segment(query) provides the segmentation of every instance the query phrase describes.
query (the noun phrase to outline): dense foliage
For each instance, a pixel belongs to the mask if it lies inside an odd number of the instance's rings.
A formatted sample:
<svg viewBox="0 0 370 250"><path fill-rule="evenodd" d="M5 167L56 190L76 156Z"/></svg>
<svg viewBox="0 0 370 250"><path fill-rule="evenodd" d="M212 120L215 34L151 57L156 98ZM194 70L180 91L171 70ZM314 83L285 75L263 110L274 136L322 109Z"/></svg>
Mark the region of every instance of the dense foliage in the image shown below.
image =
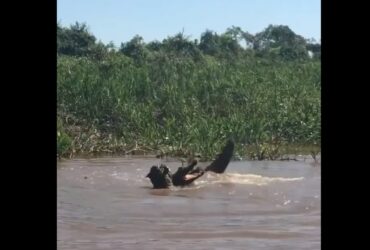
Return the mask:
<svg viewBox="0 0 370 250"><path fill-rule="evenodd" d="M77 23L69 28L58 27L57 39L58 43L57 81L58 113L58 154L64 156L89 153L140 153L157 151L174 155L189 155L198 152L205 157L213 156L228 137L232 136L237 144L237 154L258 159L268 158L273 159L284 153L282 149L288 145L307 145L313 150L318 150L321 138L320 134L321 46L297 35L286 26L270 26L255 36L243 31L238 27L232 27L220 35L207 29L199 40L192 41L181 33L163 40L145 43L139 35L115 49L112 43L105 45L90 34L86 26Z"/></svg>

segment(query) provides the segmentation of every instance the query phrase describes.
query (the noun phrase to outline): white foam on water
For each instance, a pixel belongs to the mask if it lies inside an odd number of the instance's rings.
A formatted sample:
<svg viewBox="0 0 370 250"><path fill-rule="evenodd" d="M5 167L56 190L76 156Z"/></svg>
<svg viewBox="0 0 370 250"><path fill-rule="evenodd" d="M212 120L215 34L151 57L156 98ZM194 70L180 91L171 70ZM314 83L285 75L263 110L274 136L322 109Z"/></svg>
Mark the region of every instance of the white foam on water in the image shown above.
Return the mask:
<svg viewBox="0 0 370 250"><path fill-rule="evenodd" d="M225 174L207 174L206 178L203 180L198 181L197 183L201 184L214 183L226 183L243 184L256 185L260 186L267 185L271 183L282 182L287 182L300 181L304 179L304 177L286 178L288 177L269 177L253 174L245 174L231 173L227 173Z"/></svg>

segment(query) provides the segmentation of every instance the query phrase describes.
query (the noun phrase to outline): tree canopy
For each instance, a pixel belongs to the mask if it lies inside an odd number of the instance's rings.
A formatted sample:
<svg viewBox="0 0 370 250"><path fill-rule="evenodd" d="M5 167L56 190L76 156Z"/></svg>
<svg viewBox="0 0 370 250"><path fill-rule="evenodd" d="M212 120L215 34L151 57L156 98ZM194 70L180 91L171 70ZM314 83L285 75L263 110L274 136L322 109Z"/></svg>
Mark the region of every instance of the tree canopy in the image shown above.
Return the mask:
<svg viewBox="0 0 370 250"><path fill-rule="evenodd" d="M218 34L210 29L202 33L199 41L196 39L192 40L182 32L169 36L161 41L152 41L146 44L143 38L139 35L134 36L129 42L122 42L120 48L115 49L113 43L105 44L97 40L95 36L89 32L87 25L76 22L76 23L67 28L57 24L57 53L61 55L80 56L92 56L98 58L102 58L106 54L110 52L121 53L137 61L141 61L153 54L161 54L171 56L188 57L197 59L203 56L208 56L225 59L233 59L238 57L253 56L260 58L287 60L298 60L321 59L321 44L317 43L312 39L306 39L292 31L288 26L282 25L270 25L262 31L254 35L235 26L230 27L223 34Z"/></svg>

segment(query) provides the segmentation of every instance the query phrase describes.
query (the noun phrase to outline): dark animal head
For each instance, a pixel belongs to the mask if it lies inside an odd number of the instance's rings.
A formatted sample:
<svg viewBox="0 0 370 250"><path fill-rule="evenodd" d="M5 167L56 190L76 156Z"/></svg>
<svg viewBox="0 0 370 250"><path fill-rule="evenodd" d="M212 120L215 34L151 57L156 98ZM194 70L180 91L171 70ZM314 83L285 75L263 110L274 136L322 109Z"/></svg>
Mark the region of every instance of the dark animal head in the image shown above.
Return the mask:
<svg viewBox="0 0 370 250"><path fill-rule="evenodd" d="M149 173L146 175L146 177L151 179L151 178L156 176L156 175L160 174L160 171L158 167L156 166L152 166Z"/></svg>
<svg viewBox="0 0 370 250"><path fill-rule="evenodd" d="M167 180L166 181L166 177L160 169L160 168L156 166L152 166L149 173L145 176L150 179L153 185L153 188L157 189L160 188L168 188L169 186L169 184Z"/></svg>

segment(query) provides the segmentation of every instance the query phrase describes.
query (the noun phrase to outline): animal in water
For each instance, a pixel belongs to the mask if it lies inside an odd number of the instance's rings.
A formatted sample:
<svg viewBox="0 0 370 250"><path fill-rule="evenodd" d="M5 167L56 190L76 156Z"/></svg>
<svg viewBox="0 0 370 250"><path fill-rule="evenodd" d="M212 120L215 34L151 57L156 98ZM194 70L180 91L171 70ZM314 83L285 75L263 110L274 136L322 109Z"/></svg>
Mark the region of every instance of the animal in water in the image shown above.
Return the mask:
<svg viewBox="0 0 370 250"><path fill-rule="evenodd" d="M201 177L204 173L208 171L216 173L224 173L232 157L234 149L234 140L229 139L221 152L212 163L203 169L199 167L195 167L198 162L194 159L190 162L188 166L184 167L179 167L176 172L172 174L170 169L166 165L162 164L158 167L159 166L152 166L149 173L145 176L150 179L154 189L168 188L173 185L174 186L179 186L183 187L188 185L192 183L197 179Z"/></svg>

